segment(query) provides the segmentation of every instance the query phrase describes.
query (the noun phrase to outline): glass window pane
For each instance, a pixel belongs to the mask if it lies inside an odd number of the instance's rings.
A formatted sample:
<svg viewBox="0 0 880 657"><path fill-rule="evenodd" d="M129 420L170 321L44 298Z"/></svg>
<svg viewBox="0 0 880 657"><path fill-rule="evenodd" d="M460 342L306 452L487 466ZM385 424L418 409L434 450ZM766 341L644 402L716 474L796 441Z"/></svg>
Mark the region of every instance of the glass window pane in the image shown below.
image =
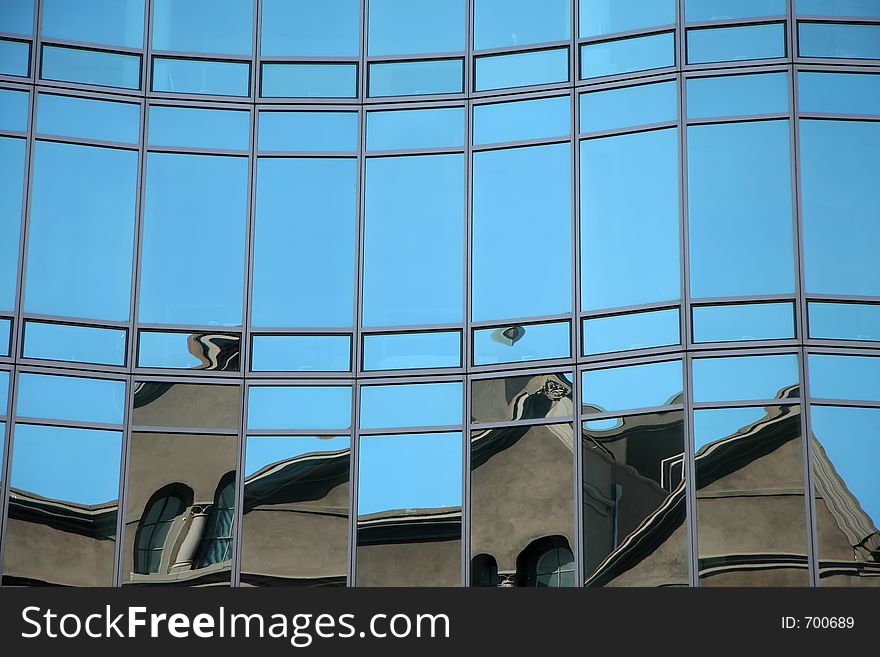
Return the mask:
<svg viewBox="0 0 880 657"><path fill-rule="evenodd" d="M571 425L567 424L496 428L471 432L471 518L470 549L472 585L534 587L575 585L573 554L574 537L573 462L573 433ZM538 568L552 556L550 568Z"/></svg>
<svg viewBox="0 0 880 657"><path fill-rule="evenodd" d="M564 136L569 135L571 130L571 102L568 96L479 105L473 108L474 126L474 145L497 143Z"/></svg>
<svg viewBox="0 0 880 657"><path fill-rule="evenodd" d="M803 112L860 114L880 114L880 75L810 72L804 71L798 73L799 110Z"/></svg>
<svg viewBox="0 0 880 657"><path fill-rule="evenodd" d="M258 372L269 371L287 372L294 371L349 371L351 367L351 337L346 335L257 335L252 337L251 369Z"/></svg>
<svg viewBox="0 0 880 657"><path fill-rule="evenodd" d="M843 408L812 406L811 411L814 440L812 453L816 503L820 584L828 586L868 586L875 582L877 526L880 522L880 497L876 483L876 472L880 456L880 410L865 408Z"/></svg>
<svg viewBox="0 0 880 657"><path fill-rule="evenodd" d="M564 48L502 55L481 57L476 59L476 91L562 82L567 81L569 76L568 65L568 48Z"/></svg>
<svg viewBox="0 0 880 657"><path fill-rule="evenodd" d="M695 22L771 16L784 16L786 12L786 0L685 0L685 18L687 22Z"/></svg>
<svg viewBox="0 0 880 657"><path fill-rule="evenodd" d="M788 121L761 121L757 122L690 126L688 130L688 185L691 276L691 293L694 298L793 293L795 272L792 231L790 142ZM741 253L749 257L749 267L743 267Z"/></svg>
<svg viewBox="0 0 880 657"><path fill-rule="evenodd" d="M24 167L27 142L23 139L0 137L0 168L4 173L0 178L0 310L12 311L16 307L18 266L22 215L22 207L24 195Z"/></svg>
<svg viewBox="0 0 880 657"><path fill-rule="evenodd" d="M474 0L474 27L475 50L481 50L505 47L512 47L568 40L570 36L571 9L569 0L542 0L538 2L534 0Z"/></svg>
<svg viewBox="0 0 880 657"><path fill-rule="evenodd" d="M409 0L370 0L368 15L368 52L370 56L459 52L465 50L466 14L466 0L433 0L429 2L413 2Z"/></svg>
<svg viewBox="0 0 880 657"><path fill-rule="evenodd" d="M587 319L583 321L583 331L584 355L590 355L681 344L679 310L676 308L651 312L634 313Z"/></svg>
<svg viewBox="0 0 880 657"><path fill-rule="evenodd" d="M748 340L762 340L794 338L794 309L791 303L737 304L693 307L693 329L695 342L718 342Z"/></svg>
<svg viewBox="0 0 880 657"><path fill-rule="evenodd" d="M837 16L851 16L880 17L880 4L875 0L796 0L796 10L799 15Z"/></svg>
<svg viewBox="0 0 880 657"><path fill-rule="evenodd" d="M465 110L461 107L448 108L367 112L367 131L366 150L373 151L426 148L464 147L464 138Z"/></svg>
<svg viewBox="0 0 880 657"><path fill-rule="evenodd" d="M810 337L824 339L858 340L873 341L880 341L880 305L870 304L809 302L808 306L809 310L809 325Z"/></svg>
<svg viewBox="0 0 880 657"><path fill-rule="evenodd" d="M179 383L155 381L143 381L135 383L132 417L132 425L142 427L163 427L237 431L240 424L240 388L236 385L222 385Z"/></svg>
<svg viewBox="0 0 880 657"><path fill-rule="evenodd" d="M484 329L474 331L474 365L482 365L565 358L570 357L571 348L570 341L570 326L569 322L514 325Z"/></svg>
<svg viewBox="0 0 880 657"><path fill-rule="evenodd" d="M726 117L731 116L772 113L789 113L788 86L788 73L768 73L755 75L742 75L696 78L687 79L687 94L688 118Z"/></svg>
<svg viewBox="0 0 880 657"><path fill-rule="evenodd" d="M250 124L250 113L246 111L237 111L186 107L153 106L149 108L149 129L148 144L152 146L175 146L193 148L201 148L247 150L249 146Z"/></svg>
<svg viewBox="0 0 880 657"><path fill-rule="evenodd" d="M880 25L856 24L841 24L799 23L799 55L805 57L851 58L862 59L880 59Z"/></svg>
<svg viewBox="0 0 880 657"><path fill-rule="evenodd" d="M348 569L350 439L346 437L251 437L247 437L244 491L244 510L242 531L241 582L242 586L345 586Z"/></svg>
<svg viewBox="0 0 880 657"><path fill-rule="evenodd" d="M357 96L357 64L269 64L262 64L262 80L261 94L265 97L329 97L352 98Z"/></svg>
<svg viewBox="0 0 880 657"><path fill-rule="evenodd" d="M140 106L132 103L120 103L77 97L40 94L37 101L37 133L135 144L139 143L140 127Z"/></svg>
<svg viewBox="0 0 880 657"><path fill-rule="evenodd" d="M463 309L464 229L464 159L462 154L374 158L367 160L364 241L363 326L404 326L461 322Z"/></svg>
<svg viewBox="0 0 880 657"><path fill-rule="evenodd" d="M590 44L581 47L581 79L675 66L675 40L673 32Z"/></svg>
<svg viewBox="0 0 880 657"><path fill-rule="evenodd" d="M113 578L122 441L122 432L18 424L15 428L15 438L11 461L10 496L7 527L4 535L5 551L3 582L5 586L23 585L112 586Z"/></svg>
<svg viewBox="0 0 880 657"><path fill-rule="evenodd" d="M687 30L687 63L698 63L743 60L786 57L785 26L781 23Z"/></svg>
<svg viewBox="0 0 880 657"><path fill-rule="evenodd" d="M126 385L125 381L120 380L83 378L68 376L46 375L30 373L21 373L18 380L16 413L18 417L38 418L107 424L119 424L123 423Z"/></svg>
<svg viewBox="0 0 880 657"><path fill-rule="evenodd" d="M8 408L9 388L10 372L5 370L0 370L0 416L6 416Z"/></svg>
<svg viewBox="0 0 880 657"><path fill-rule="evenodd" d="M461 93L463 85L463 64L461 59L403 62L369 64L369 96L419 95L455 93Z"/></svg>
<svg viewBox="0 0 880 657"><path fill-rule="evenodd" d="M30 45L24 42L0 39L0 74L27 77L30 69Z"/></svg>
<svg viewBox="0 0 880 657"><path fill-rule="evenodd" d="M358 112L278 112L260 111L259 116L258 149L262 151L305 151L328 152L354 152L358 150Z"/></svg>
<svg viewBox="0 0 880 657"><path fill-rule="evenodd" d="M624 2L617 0L580 0L580 28L579 33L581 38L592 37L635 30L644 28L674 24L676 20L676 4L674 0L631 0Z"/></svg>
<svg viewBox="0 0 880 657"><path fill-rule="evenodd" d="M26 91L21 91L9 89L0 89L0 129L23 132L28 130L29 116L29 93Z"/></svg>
<svg viewBox="0 0 880 657"><path fill-rule="evenodd" d="M44 45L42 49L42 62L41 77L45 79L132 89L140 89L140 80L141 58L136 55L130 55L56 46Z"/></svg>
<svg viewBox="0 0 880 657"><path fill-rule="evenodd" d="M808 586L809 576L807 557L801 422L799 407L772 407L761 408L698 410L694 412L698 549L700 586Z"/></svg>
<svg viewBox="0 0 880 657"><path fill-rule="evenodd" d="M360 406L360 428L365 429L459 425L462 421L462 382L446 382L444 383L384 385L370 385L361 387Z"/></svg>
<svg viewBox="0 0 880 657"><path fill-rule="evenodd" d="M138 175L138 152L38 141L35 147L24 308L30 313L120 321L128 320L130 313L131 276Z"/></svg>
<svg viewBox="0 0 880 657"><path fill-rule="evenodd" d="M680 244L678 182L678 146L677 129L666 129L581 141L581 310L603 309L679 299L681 285L679 265ZM627 252L627 266L622 271L619 265L621 251ZM608 276L609 271L619 271L616 276Z"/></svg>
<svg viewBox="0 0 880 657"><path fill-rule="evenodd" d="M677 83L672 81L611 89L602 91L580 94L580 132L594 132L677 120Z"/></svg>
<svg viewBox="0 0 880 657"><path fill-rule="evenodd" d="M126 330L26 321L25 326L23 357L30 358L122 366L126 363Z"/></svg>
<svg viewBox="0 0 880 657"><path fill-rule="evenodd" d="M0 355L5 356L9 356L11 351L11 342L12 320L4 318L0 320Z"/></svg>
<svg viewBox="0 0 880 657"><path fill-rule="evenodd" d="M227 54L250 55L252 50L253 0L190 0L184 3L173 0L153 0L152 49L157 50Z"/></svg>
<svg viewBox="0 0 880 657"><path fill-rule="evenodd" d="M31 35L33 30L35 0L17 0L14 2L4 2L0 7L0 32L5 32L26 35Z"/></svg>
<svg viewBox="0 0 880 657"><path fill-rule="evenodd" d="M472 381L471 394L471 422L476 423L499 422L512 422L545 418L568 418L573 416L572 387L571 372L556 372L551 373L488 379L476 379Z"/></svg>
<svg viewBox="0 0 880 657"><path fill-rule="evenodd" d="M457 331L426 332L403 334L385 334L365 335L363 347L363 367L364 371L377 370L440 368L461 367L461 333Z"/></svg>
<svg viewBox="0 0 880 657"><path fill-rule="evenodd" d="M261 33L261 55L266 56L312 57L343 56L357 57L359 53L361 0L301 0L297 3L286 0L262 0Z"/></svg>
<svg viewBox="0 0 880 657"><path fill-rule="evenodd" d="M473 287L472 320L479 321L551 315L571 311L571 151L568 143L480 152L473 154ZM511 285L510 263L526 263L532 261L535 253L553 254L553 281L550 285L542 276L517 276L517 285ZM541 218L541 231L534 230L536 216Z"/></svg>
<svg viewBox="0 0 880 657"><path fill-rule="evenodd" d="M214 371L238 371L240 367L240 338L239 334L166 332L144 331L139 334L138 353L137 363L139 367L156 368L187 369Z"/></svg>
<svg viewBox="0 0 880 657"><path fill-rule="evenodd" d="M683 390L682 365L681 360L669 361L603 369L589 370L582 372L582 392L583 414L589 414L645 408L682 403Z"/></svg>
<svg viewBox="0 0 880 657"><path fill-rule="evenodd" d="M144 33L144 0L42 0L41 36L45 38L142 48Z"/></svg>
<svg viewBox="0 0 880 657"><path fill-rule="evenodd" d="M880 358L861 356L841 356L821 354L810 354L808 358L810 382L810 393L813 398L855 400L880 401Z"/></svg>
<svg viewBox="0 0 880 657"><path fill-rule="evenodd" d="M245 237L248 209L248 158L151 153L147 156L147 171L141 265L141 284L139 320L143 323L238 326L242 321ZM179 237L183 234L223 236L210 242L210 248L201 248ZM205 293L198 285L185 285L185 281L210 280L211 292Z"/></svg>
<svg viewBox="0 0 880 657"><path fill-rule="evenodd" d="M248 392L248 430L265 429L287 430L304 429L328 429L345 430L351 426L352 403L352 390L350 386L315 386L311 387L251 386Z"/></svg>
<svg viewBox="0 0 880 657"><path fill-rule="evenodd" d="M799 387L798 357L794 354L714 358L698 358L693 361L693 394L695 402L708 402L796 398L800 394Z"/></svg>
<svg viewBox="0 0 880 657"><path fill-rule="evenodd" d="M361 436L359 445L357 551L357 586L458 586L461 580L462 437L460 432L407 435Z"/></svg>
<svg viewBox="0 0 880 657"><path fill-rule="evenodd" d="M153 58L152 91L239 96L249 96L250 65L247 63L220 61L173 59L172 58Z"/></svg>
<svg viewBox="0 0 880 657"><path fill-rule="evenodd" d="M802 120L800 124L802 205L806 288L810 293L852 295L880 295L880 269L875 246L880 238L880 191L874 174L880 145L880 123L867 122Z"/></svg>

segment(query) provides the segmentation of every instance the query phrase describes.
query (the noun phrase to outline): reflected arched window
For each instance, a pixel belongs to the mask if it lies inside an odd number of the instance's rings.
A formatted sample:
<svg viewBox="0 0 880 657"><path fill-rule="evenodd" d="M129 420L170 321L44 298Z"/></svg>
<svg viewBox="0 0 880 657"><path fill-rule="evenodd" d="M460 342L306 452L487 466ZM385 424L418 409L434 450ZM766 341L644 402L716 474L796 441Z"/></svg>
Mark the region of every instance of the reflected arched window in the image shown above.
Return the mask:
<svg viewBox="0 0 880 657"><path fill-rule="evenodd" d="M500 583L500 579L498 572L497 561L492 555L486 554L478 554L472 558L471 573L471 585L477 587L497 587Z"/></svg>
<svg viewBox="0 0 880 657"><path fill-rule="evenodd" d="M221 479L215 492L214 501L209 513L204 532L202 536L197 555L193 565L193 569L202 568L231 559L232 533L234 514L235 490L235 476L234 472L229 472Z"/></svg>
<svg viewBox="0 0 880 657"><path fill-rule="evenodd" d="M169 531L175 519L182 514L193 504L193 490L184 484L176 483L165 486L155 492L147 502L137 528L135 539L134 572L141 574L159 573L163 554Z"/></svg>
<svg viewBox="0 0 880 657"><path fill-rule="evenodd" d="M529 587L567 587L575 585L574 557L567 540L561 536L544 537L535 541L526 548L520 556L518 565L523 565L525 577L522 585Z"/></svg>

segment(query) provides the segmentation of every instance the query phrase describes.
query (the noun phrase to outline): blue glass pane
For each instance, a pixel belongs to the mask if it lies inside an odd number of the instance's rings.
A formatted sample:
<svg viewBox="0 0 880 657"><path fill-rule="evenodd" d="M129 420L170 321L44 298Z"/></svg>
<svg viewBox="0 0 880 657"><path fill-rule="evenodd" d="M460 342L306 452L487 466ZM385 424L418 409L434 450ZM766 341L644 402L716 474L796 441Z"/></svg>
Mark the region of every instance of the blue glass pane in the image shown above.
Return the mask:
<svg viewBox="0 0 880 657"><path fill-rule="evenodd" d="M419 95L454 93L461 93L463 84L462 59L426 61L375 64L371 64L369 71L369 96Z"/></svg>
<svg viewBox="0 0 880 657"><path fill-rule="evenodd" d="M140 106L136 104L112 102L85 98L52 95L40 93L37 100L37 132L39 133L134 144L138 144L140 132Z"/></svg>
<svg viewBox="0 0 880 657"><path fill-rule="evenodd" d="M461 322L463 309L464 229L464 195L465 183L463 154L377 158L367 160L364 235L363 326L402 326Z"/></svg>
<svg viewBox="0 0 880 657"><path fill-rule="evenodd" d="M811 293L852 295L880 295L880 267L878 263L876 246L880 241L880 189L876 178L877 155L880 150L880 123L845 121L824 121L802 120L800 125L801 153L801 178L806 288Z"/></svg>
<svg viewBox="0 0 880 657"><path fill-rule="evenodd" d="M787 302L782 303L743 304L693 307L693 330L695 342L722 342L729 341L783 339L795 337L794 328L793 305Z"/></svg>
<svg viewBox="0 0 880 657"><path fill-rule="evenodd" d="M131 277L138 171L138 152L38 141L35 147L25 297L24 307L29 313L119 321L128 321L130 311Z"/></svg>
<svg viewBox="0 0 880 657"><path fill-rule="evenodd" d="M565 358L569 358L571 350L569 322L516 325L476 330L473 337L474 365L482 365Z"/></svg>
<svg viewBox="0 0 880 657"><path fill-rule="evenodd" d="M785 16L787 9L785 0L685 0L685 18L687 22L697 22L771 16Z"/></svg>
<svg viewBox="0 0 880 657"><path fill-rule="evenodd" d="M25 326L23 356L29 358L122 366L125 364L126 344L126 331L119 329L114 329L35 322L26 322Z"/></svg>
<svg viewBox="0 0 880 657"><path fill-rule="evenodd" d="M583 320L583 355L591 355L680 344L680 321L678 308L658 311L625 314Z"/></svg>
<svg viewBox="0 0 880 657"><path fill-rule="evenodd" d="M403 110L367 112L367 138L366 147L368 151L450 147L464 147L464 133L465 111L462 106L452 108Z"/></svg>
<svg viewBox="0 0 880 657"><path fill-rule="evenodd" d="M799 54L804 57L853 58L875 59L880 58L880 25L850 24L799 23Z"/></svg>
<svg viewBox="0 0 880 657"><path fill-rule="evenodd" d="M842 356L818 354L812 354L808 356L809 370L810 393L813 398L822 398L848 400L880 401L880 358L856 356Z"/></svg>
<svg viewBox="0 0 880 657"><path fill-rule="evenodd" d="M251 356L252 362L251 369L258 372L267 371L349 371L351 356L351 337L344 335L259 335L253 336Z"/></svg>
<svg viewBox="0 0 880 657"><path fill-rule="evenodd" d="M0 416L6 416L8 408L9 386L10 373L7 371L0 371Z"/></svg>
<svg viewBox="0 0 880 657"><path fill-rule="evenodd" d="M319 64L263 64L261 94L265 97L329 97L352 98L357 96L357 64L333 64L321 63Z"/></svg>
<svg viewBox="0 0 880 657"><path fill-rule="evenodd" d="M678 142L676 129L666 129L581 141L581 310L595 310L679 299L681 286L679 264L680 235L678 213ZM619 266L621 252L626 253L627 263L625 269Z"/></svg>
<svg viewBox="0 0 880 657"><path fill-rule="evenodd" d="M851 73L822 73L805 71L798 74L799 111L804 112L862 114L873 114L880 115L880 75L855 74Z"/></svg>
<svg viewBox="0 0 880 657"><path fill-rule="evenodd" d="M4 32L25 35L31 35L33 30L35 0L15 0L0 3L0 32Z"/></svg>
<svg viewBox="0 0 880 657"><path fill-rule="evenodd" d="M568 40L570 36L571 9L569 0L475 0L474 7L475 50L482 50L496 48L521 46Z"/></svg>
<svg viewBox="0 0 880 657"><path fill-rule="evenodd" d="M352 400L352 389L348 386L319 386L307 387L255 386L248 389L248 429L300 430L317 429L346 429L351 426Z"/></svg>
<svg viewBox="0 0 880 657"><path fill-rule="evenodd" d="M671 66L675 66L675 43L674 32L583 45L580 50L582 79Z"/></svg>
<svg viewBox="0 0 880 657"><path fill-rule="evenodd" d="M428 2L414 2L410 0L370 0L368 19L368 52L370 56L459 52L465 50L466 16L466 0L432 0Z"/></svg>
<svg viewBox="0 0 880 657"><path fill-rule="evenodd" d="M357 57L359 53L361 0L301 0L297 3L286 0L262 0L261 33L261 55L266 56L294 56L298 57L343 56Z"/></svg>
<svg viewBox="0 0 880 657"><path fill-rule="evenodd" d="M142 323L239 326L242 321L245 245L248 209L248 158L151 153L147 157L147 169L141 266L141 285L139 318Z"/></svg>
<svg viewBox="0 0 880 657"><path fill-rule="evenodd" d="M789 121L761 121L755 122L694 126L688 127L688 187L691 276L691 293L694 298L794 293L794 276ZM748 266L743 265L742 254L748 254Z"/></svg>
<svg viewBox="0 0 880 657"><path fill-rule="evenodd" d="M788 73L768 73L766 74L695 78L687 79L687 106L688 118L722 117L755 114L784 113L789 112L788 83Z"/></svg>
<svg viewBox="0 0 880 657"><path fill-rule="evenodd" d="M248 63L160 58L153 59L152 91L241 96L249 96L249 73L250 67Z"/></svg>
<svg viewBox="0 0 880 657"><path fill-rule="evenodd" d="M580 0L579 35L583 38L630 31L644 28L674 24L676 20L676 0L630 0L623 2L619 0Z"/></svg>
<svg viewBox="0 0 880 657"><path fill-rule="evenodd" d="M707 409L699 409L694 411L694 434L695 450L698 451L705 446L718 440L744 433L753 425L767 418L767 410L762 407L747 407L743 408ZM777 409L780 407L771 407Z"/></svg>
<svg viewBox="0 0 880 657"><path fill-rule="evenodd" d="M252 322L258 327L351 327L353 322L356 249L355 234L357 219L357 159L262 158L258 161L253 276Z"/></svg>
<svg viewBox="0 0 880 657"><path fill-rule="evenodd" d="M695 402L714 402L771 399L797 397L799 393L798 357L794 354L716 358L699 358L693 360L693 393Z"/></svg>
<svg viewBox="0 0 880 657"><path fill-rule="evenodd" d="M603 91L580 94L580 132L590 132L608 130L677 120L677 83L673 81L611 89Z"/></svg>
<svg viewBox="0 0 880 657"><path fill-rule="evenodd" d="M313 456L319 454L346 452L350 449L350 441L349 437L271 436L266 437L248 436L246 444L245 476L250 477L265 467L276 465L282 462L290 463L299 457Z"/></svg>
<svg viewBox="0 0 880 657"><path fill-rule="evenodd" d="M556 49L504 55L480 57L476 61L476 91L562 82L567 81L569 76L568 65L568 48Z"/></svg>
<svg viewBox="0 0 880 657"><path fill-rule="evenodd" d="M42 0L41 37L46 38L139 48L143 48L144 26L144 0Z"/></svg>
<svg viewBox="0 0 880 657"><path fill-rule="evenodd" d="M24 139L0 137L0 170L3 174L0 178L0 310L13 310L16 306L16 294L22 212L22 206L24 194L24 164L27 145Z"/></svg>
<svg viewBox="0 0 880 657"><path fill-rule="evenodd" d="M677 360L622 367L583 371L582 376L583 413L600 413L668 405L682 402L683 379L682 378L682 361Z"/></svg>
<svg viewBox="0 0 880 657"><path fill-rule="evenodd" d="M3 318L5 319L0 319L0 355L5 356L9 356L11 349L11 340L12 320Z"/></svg>
<svg viewBox="0 0 880 657"><path fill-rule="evenodd" d="M27 130L29 118L29 93L25 91L20 91L8 89L0 89L0 129L23 132Z"/></svg>
<svg viewBox="0 0 880 657"><path fill-rule="evenodd" d="M784 24L780 23L705 29L687 30L687 63L698 63L741 60L784 57L786 53Z"/></svg>
<svg viewBox="0 0 880 657"><path fill-rule="evenodd" d="M77 377L21 373L18 380L16 413L18 417L42 418L49 419L108 424L122 424L124 413L126 382L119 380L83 378Z"/></svg>
<svg viewBox="0 0 880 657"><path fill-rule="evenodd" d="M0 74L26 77L28 76L30 65L30 47L28 43L23 42L0 39Z"/></svg>
<svg viewBox="0 0 880 657"><path fill-rule="evenodd" d="M359 121L357 112L276 112L260 111L259 116L258 149L262 151L305 151L328 152L354 152L358 150L358 125Z"/></svg>
<svg viewBox="0 0 880 657"><path fill-rule="evenodd" d="M796 10L799 15L841 16L880 17L880 2L876 0L796 0Z"/></svg>
<svg viewBox="0 0 880 657"><path fill-rule="evenodd" d="M364 336L363 367L364 371L377 370L443 368L461 367L461 333L457 331L427 332L404 334L377 334Z"/></svg>
<svg viewBox="0 0 880 657"><path fill-rule="evenodd" d="M246 111L239 111L185 107L151 106L149 110L149 129L148 144L152 146L180 146L178 147L247 150L249 145L250 125L250 113Z"/></svg>
<svg viewBox="0 0 880 657"><path fill-rule="evenodd" d="M122 441L122 433L118 431L83 429L17 424L15 428L15 438L12 456L11 487L52 500L86 507L105 504L118 498ZM72 533L65 536L76 536Z"/></svg>
<svg viewBox="0 0 880 657"><path fill-rule="evenodd" d="M154 50L250 55L252 50L253 0L190 0L183 2L176 0L153 0L152 46Z"/></svg>
<svg viewBox="0 0 880 657"><path fill-rule="evenodd" d="M568 144L549 145L478 152L473 155L473 288L472 317L474 321L483 321L552 315L571 311L571 150ZM537 253L552 254L552 275L549 280L543 276L521 275ZM540 218L540 230L536 229L536 218Z"/></svg>
<svg viewBox="0 0 880 657"><path fill-rule="evenodd" d="M474 106L474 145L564 136L569 135L571 130L571 102L568 96L520 101L480 105Z"/></svg>
<svg viewBox="0 0 880 657"><path fill-rule="evenodd" d="M455 425L462 423L462 383L458 382L442 383L386 385L374 385L362 387L360 401L360 428L367 429Z"/></svg>
<svg viewBox="0 0 880 657"><path fill-rule="evenodd" d="M240 337L237 333L203 332L198 333L142 331L139 335L137 363L139 367L225 371L238 371L240 367Z"/></svg>
<svg viewBox="0 0 880 657"><path fill-rule="evenodd" d="M826 303L812 302L808 304L809 310L809 330L811 338L876 341L880 340L880 305L870 304L840 303Z"/></svg>
<svg viewBox="0 0 880 657"><path fill-rule="evenodd" d="M134 55L128 55L70 48L57 46L44 45L42 49L42 62L41 77L45 79L65 81L87 84L135 89L140 88L141 57Z"/></svg>

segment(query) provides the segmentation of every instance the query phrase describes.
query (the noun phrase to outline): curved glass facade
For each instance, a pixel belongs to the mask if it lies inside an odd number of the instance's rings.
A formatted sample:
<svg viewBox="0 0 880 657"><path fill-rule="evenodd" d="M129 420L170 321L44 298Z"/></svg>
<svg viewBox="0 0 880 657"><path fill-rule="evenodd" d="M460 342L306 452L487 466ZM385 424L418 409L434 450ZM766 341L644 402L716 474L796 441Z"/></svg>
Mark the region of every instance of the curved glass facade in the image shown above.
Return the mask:
<svg viewBox="0 0 880 657"><path fill-rule="evenodd" d="M468 586L852 586L880 584L880 184L880 4L799 0L13 0L0 6L0 565L3 585Z"/></svg>

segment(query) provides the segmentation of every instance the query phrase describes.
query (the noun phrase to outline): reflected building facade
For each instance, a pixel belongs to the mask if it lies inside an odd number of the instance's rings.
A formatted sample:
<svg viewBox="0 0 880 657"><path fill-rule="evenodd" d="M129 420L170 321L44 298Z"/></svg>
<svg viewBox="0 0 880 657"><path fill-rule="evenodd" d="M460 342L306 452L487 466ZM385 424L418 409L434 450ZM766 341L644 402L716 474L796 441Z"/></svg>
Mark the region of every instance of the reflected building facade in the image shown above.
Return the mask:
<svg viewBox="0 0 880 657"><path fill-rule="evenodd" d="M880 149L880 13L874 3L821 0L712 1L512 0L12 0L0 3L0 586L880 586L880 264L876 157Z"/></svg>

